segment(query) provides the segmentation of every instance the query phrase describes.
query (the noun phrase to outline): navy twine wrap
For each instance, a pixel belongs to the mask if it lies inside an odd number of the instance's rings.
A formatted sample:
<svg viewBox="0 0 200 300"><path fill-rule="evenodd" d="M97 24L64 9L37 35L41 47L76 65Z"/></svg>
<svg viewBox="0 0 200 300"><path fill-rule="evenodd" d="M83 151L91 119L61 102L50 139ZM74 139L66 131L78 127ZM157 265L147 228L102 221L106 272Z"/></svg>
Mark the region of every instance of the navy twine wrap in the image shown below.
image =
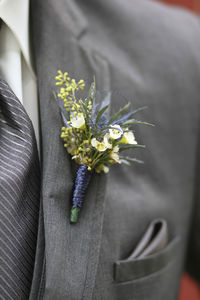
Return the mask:
<svg viewBox="0 0 200 300"><path fill-rule="evenodd" d="M72 206L70 220L73 223L77 222L80 209L82 207L85 194L91 178L92 173L93 172L88 170L88 166L86 165L81 165L78 169L76 176L75 182L73 195L72 202Z"/></svg>

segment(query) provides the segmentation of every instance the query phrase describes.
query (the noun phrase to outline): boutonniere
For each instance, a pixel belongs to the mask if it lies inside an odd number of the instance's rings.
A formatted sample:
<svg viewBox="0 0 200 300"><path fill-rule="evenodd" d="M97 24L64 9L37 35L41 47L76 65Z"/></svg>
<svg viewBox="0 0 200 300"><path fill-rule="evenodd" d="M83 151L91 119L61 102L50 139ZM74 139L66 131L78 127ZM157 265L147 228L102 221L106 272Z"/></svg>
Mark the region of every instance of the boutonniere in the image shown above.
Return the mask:
<svg viewBox="0 0 200 300"><path fill-rule="evenodd" d="M143 145L139 145L136 140L133 130L135 124L153 125L146 122L139 121L133 118L134 114L145 107L134 110L130 110L130 103L128 103L118 111L109 117L107 114L109 107L109 97L102 99L100 103L96 103L96 95L95 80L92 82L85 100L76 95L85 88L85 83L83 79L78 81L70 78L67 72L63 73L59 70L56 78L56 86L60 87L56 96L59 106L63 122L63 126L61 129L61 137L64 142L64 146L71 157L79 166L75 179L70 220L71 224L77 222L79 213L84 201L84 196L93 173L100 173L101 172L108 173L111 165L124 163L128 165L132 162L140 162L142 161L122 154L125 150L146 147Z"/></svg>

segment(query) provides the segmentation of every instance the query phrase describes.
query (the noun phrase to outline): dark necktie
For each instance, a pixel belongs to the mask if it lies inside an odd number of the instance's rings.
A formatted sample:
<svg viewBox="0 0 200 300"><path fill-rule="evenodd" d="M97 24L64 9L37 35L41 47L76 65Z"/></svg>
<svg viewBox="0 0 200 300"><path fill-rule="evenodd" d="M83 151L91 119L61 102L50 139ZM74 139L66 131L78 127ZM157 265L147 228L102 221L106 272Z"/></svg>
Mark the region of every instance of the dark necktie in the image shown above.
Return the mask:
<svg viewBox="0 0 200 300"><path fill-rule="evenodd" d="M14 300L28 299L30 291L33 274L37 237L40 190L40 169L37 148L34 131L32 124L23 106L14 94L6 82L0 79L0 299L5 300L9 299Z"/></svg>

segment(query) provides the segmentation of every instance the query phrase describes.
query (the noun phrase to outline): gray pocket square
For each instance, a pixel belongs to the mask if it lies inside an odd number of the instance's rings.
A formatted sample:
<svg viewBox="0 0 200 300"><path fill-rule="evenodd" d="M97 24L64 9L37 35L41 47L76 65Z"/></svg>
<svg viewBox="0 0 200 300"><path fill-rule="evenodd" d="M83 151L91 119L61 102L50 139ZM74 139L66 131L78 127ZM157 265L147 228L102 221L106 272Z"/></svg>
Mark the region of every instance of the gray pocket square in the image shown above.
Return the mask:
<svg viewBox="0 0 200 300"><path fill-rule="evenodd" d="M150 224L142 237L134 250L126 260L130 260L136 258L142 258L160 251L165 248L168 242L168 229L167 222L163 219L157 219L153 221Z"/></svg>

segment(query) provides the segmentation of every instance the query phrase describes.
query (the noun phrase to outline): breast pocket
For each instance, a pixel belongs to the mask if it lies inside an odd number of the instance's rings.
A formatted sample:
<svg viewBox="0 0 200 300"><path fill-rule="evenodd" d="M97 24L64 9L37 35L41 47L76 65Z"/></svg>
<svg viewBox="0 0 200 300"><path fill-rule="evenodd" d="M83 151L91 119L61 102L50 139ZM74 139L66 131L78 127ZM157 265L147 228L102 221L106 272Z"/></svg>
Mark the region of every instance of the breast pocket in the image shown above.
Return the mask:
<svg viewBox="0 0 200 300"><path fill-rule="evenodd" d="M120 260L116 261L114 265L114 278L115 282L119 283L136 280L150 275L159 271L163 269L174 260L177 255L180 242L180 236L177 236L172 239L164 249L153 254L146 256L142 258L136 258Z"/></svg>
<svg viewBox="0 0 200 300"><path fill-rule="evenodd" d="M144 277L159 271L167 266L167 264L175 258L180 240L179 235L169 241L168 226L167 222L164 218L160 218L152 221L149 225L139 241L137 245L130 255L126 259L115 261L114 268L114 278L116 282L122 282L134 280Z"/></svg>

